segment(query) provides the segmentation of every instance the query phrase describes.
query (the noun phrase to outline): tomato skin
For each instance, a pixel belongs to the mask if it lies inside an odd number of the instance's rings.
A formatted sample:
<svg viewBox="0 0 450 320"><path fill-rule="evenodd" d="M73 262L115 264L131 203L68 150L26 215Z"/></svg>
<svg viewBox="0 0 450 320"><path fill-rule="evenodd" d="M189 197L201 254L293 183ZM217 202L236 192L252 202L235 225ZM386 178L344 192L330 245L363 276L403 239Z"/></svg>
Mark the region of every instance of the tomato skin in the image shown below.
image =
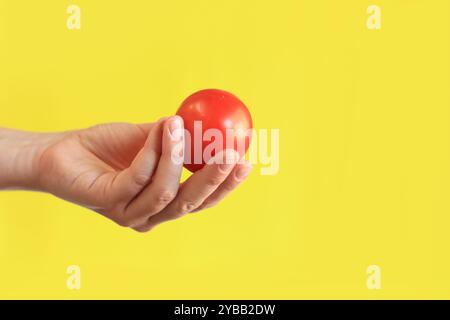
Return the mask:
<svg viewBox="0 0 450 320"><path fill-rule="evenodd" d="M206 146L212 142L203 140L202 138L205 131L209 129L217 129L222 133L223 139L223 144L222 149L227 148L226 139L227 129L233 129L233 148L238 152L242 158L250 145L251 135L244 136L237 134L236 129L245 130L252 129L253 125L251 116L249 111L242 101L234 95L226 91L215 89L206 89L194 93L188 97L183 101L176 114L182 117L184 121L184 127L190 133L192 140L189 144L186 140L185 148L190 148L190 158L187 162L185 157L184 167L190 171L194 172L202 168L205 164L205 159L201 158L201 163L194 163L194 155L195 149L194 138L197 139L200 137L194 137L194 121L201 121L202 127L201 141L202 146L201 150L202 154ZM238 150L239 143L245 146L245 150Z"/></svg>

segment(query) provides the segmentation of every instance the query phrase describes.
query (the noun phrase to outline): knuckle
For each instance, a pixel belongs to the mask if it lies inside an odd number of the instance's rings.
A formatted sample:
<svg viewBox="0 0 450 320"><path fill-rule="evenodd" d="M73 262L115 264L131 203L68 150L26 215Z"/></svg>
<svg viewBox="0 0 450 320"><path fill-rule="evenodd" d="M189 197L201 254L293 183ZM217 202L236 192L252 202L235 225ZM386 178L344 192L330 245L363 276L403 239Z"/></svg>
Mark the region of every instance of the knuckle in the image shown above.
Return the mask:
<svg viewBox="0 0 450 320"><path fill-rule="evenodd" d="M180 217L187 213L192 211L198 207L194 202L190 201L182 201L179 206L179 210L177 210L176 217Z"/></svg>
<svg viewBox="0 0 450 320"><path fill-rule="evenodd" d="M126 228L130 228L136 225L136 220L131 218L131 217L124 215L119 215L119 216L114 219L114 220L118 225Z"/></svg>
<svg viewBox="0 0 450 320"><path fill-rule="evenodd" d="M229 193L235 189L237 185L236 183L227 183L223 185L224 191L224 192Z"/></svg>
<svg viewBox="0 0 450 320"><path fill-rule="evenodd" d="M147 175L143 174L137 174L134 179L136 184L141 187L145 186L148 182L149 178Z"/></svg>
<svg viewBox="0 0 450 320"><path fill-rule="evenodd" d="M170 191L166 190L162 190L162 191L157 192L155 198L155 205L159 207L161 206L165 206L171 202L175 197L175 194Z"/></svg>
<svg viewBox="0 0 450 320"><path fill-rule="evenodd" d="M128 228L132 226L132 223L130 219L122 218L117 218L115 221L119 226L123 227Z"/></svg>
<svg viewBox="0 0 450 320"><path fill-rule="evenodd" d="M223 180L223 177L220 175L214 175L207 178L206 183L211 186L216 186L221 184Z"/></svg>

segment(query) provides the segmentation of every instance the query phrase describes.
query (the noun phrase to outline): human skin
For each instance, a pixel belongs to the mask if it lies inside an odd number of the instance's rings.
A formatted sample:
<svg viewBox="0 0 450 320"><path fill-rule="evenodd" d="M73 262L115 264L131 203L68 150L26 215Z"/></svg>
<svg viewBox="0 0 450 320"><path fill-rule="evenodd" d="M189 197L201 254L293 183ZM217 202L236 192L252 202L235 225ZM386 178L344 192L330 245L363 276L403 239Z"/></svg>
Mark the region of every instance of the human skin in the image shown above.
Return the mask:
<svg viewBox="0 0 450 320"><path fill-rule="evenodd" d="M99 213L120 225L141 232L147 232L159 224L215 205L223 199L247 177L251 170L251 165L238 157L235 151L229 150L217 155L215 163L210 163L181 183L182 162L172 159L175 152L182 158L183 122L179 116L172 116L153 123L141 124L115 123L99 125L86 129L55 133L34 133L0 128L0 190L32 190L46 192Z"/></svg>

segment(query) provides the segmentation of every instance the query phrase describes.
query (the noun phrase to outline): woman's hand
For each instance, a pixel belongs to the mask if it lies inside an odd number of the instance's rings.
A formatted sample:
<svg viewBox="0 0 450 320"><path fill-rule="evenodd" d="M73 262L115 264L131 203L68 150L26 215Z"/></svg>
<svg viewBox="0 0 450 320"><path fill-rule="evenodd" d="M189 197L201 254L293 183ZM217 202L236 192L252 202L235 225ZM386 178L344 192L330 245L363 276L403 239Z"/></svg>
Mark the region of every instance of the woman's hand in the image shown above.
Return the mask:
<svg viewBox="0 0 450 320"><path fill-rule="evenodd" d="M189 177L184 183L180 185L183 151L183 123L181 117L175 116L154 123L138 125L122 123L99 125L88 129L55 134L32 134L0 130L0 153L5 152L8 145L11 147L14 160L7 156L0 156L0 170L9 170L10 174L0 174L0 188L26 188L49 192L61 198L91 209L111 219L121 225L143 232L148 231L160 223L180 217L190 212L201 210L215 205L244 180L251 170L250 164L239 160L236 152L229 150L218 155L222 159L205 167Z"/></svg>

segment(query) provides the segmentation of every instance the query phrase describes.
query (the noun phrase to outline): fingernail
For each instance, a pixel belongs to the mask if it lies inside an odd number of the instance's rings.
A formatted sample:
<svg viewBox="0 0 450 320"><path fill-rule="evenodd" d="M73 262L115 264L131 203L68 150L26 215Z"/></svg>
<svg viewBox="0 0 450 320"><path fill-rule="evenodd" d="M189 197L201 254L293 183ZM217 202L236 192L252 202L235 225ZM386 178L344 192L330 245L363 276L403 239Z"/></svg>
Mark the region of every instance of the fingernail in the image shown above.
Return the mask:
<svg viewBox="0 0 450 320"><path fill-rule="evenodd" d="M237 180L242 180L246 178L249 174L251 172L252 168L251 164L247 162L246 165L242 166L236 171L235 175Z"/></svg>
<svg viewBox="0 0 450 320"><path fill-rule="evenodd" d="M181 119L178 117L177 117L171 121L169 125L169 129L171 137L172 137L173 141L179 141L182 137L183 136L182 123Z"/></svg>

